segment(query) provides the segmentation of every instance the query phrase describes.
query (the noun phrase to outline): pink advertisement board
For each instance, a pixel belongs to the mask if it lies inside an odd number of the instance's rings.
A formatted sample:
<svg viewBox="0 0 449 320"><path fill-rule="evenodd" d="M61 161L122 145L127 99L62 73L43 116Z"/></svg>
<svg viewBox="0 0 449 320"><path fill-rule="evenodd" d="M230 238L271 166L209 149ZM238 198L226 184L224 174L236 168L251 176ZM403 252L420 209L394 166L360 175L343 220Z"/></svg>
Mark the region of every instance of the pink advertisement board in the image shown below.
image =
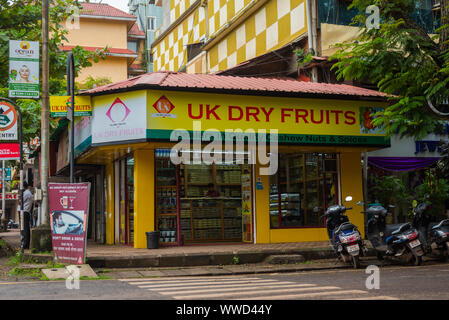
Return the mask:
<svg viewBox="0 0 449 320"><path fill-rule="evenodd" d="M49 195L50 223L52 230L52 236L53 256L57 262L73 264L84 264L86 253L86 242L89 206L90 183L75 183L71 184L63 183L49 183Z"/></svg>

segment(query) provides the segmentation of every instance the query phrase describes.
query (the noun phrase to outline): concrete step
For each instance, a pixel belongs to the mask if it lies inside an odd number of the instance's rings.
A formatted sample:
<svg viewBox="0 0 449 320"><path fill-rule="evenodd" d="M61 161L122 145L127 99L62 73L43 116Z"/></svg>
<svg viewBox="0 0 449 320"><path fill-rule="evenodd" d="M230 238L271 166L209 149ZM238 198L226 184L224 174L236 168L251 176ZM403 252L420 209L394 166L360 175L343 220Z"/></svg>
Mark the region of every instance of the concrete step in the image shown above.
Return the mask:
<svg viewBox="0 0 449 320"><path fill-rule="evenodd" d="M289 255L272 255L267 257L264 261L264 263L271 264L292 264L301 263L306 261L304 257L304 256L297 254L293 254Z"/></svg>

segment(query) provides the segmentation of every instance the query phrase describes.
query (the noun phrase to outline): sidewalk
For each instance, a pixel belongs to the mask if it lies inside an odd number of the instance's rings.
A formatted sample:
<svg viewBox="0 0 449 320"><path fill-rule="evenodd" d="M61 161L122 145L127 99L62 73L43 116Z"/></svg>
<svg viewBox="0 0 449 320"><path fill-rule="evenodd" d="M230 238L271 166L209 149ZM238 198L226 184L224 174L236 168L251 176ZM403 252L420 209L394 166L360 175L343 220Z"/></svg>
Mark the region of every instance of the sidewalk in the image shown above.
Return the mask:
<svg viewBox="0 0 449 320"><path fill-rule="evenodd" d="M157 249L136 249L132 247L123 245L101 245L89 241L87 245L87 263L93 268L106 268L111 269L128 268L146 268L146 270L122 271L116 270L123 277L189 275L209 275L245 273L276 272L317 268L309 261L314 260L321 260L320 268L349 267L340 263L336 266L334 262L336 257L328 242L312 242L269 244L225 244L203 245L192 245L177 247L164 247ZM274 255L286 255L303 256L303 262L286 264L264 264L265 259ZM0 237L10 246L16 249L20 247L20 233L15 231L0 233ZM51 260L51 255L31 254L29 250L25 250L25 255L44 262ZM169 270L165 268L184 268L175 270ZM321 259L332 259L332 264L327 261Z"/></svg>

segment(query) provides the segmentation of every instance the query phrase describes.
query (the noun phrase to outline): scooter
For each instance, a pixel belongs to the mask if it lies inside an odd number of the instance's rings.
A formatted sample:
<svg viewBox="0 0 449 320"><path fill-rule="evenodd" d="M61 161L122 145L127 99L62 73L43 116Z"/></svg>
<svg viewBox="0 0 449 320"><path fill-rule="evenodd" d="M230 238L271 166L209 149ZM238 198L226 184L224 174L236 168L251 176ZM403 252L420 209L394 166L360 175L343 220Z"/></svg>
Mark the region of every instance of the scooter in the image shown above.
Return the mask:
<svg viewBox="0 0 449 320"><path fill-rule="evenodd" d="M348 217L344 214L347 210L351 210L352 208L341 205L334 205L329 207L321 217L326 217L326 226L331 246L338 256L338 260L342 260L346 263L352 262L354 268L360 268L359 255L365 255L367 250L364 245L361 235L356 226L349 222ZM351 201L353 197L347 197L345 201ZM317 208L314 210L318 211L321 209Z"/></svg>
<svg viewBox="0 0 449 320"><path fill-rule="evenodd" d="M367 237L376 251L377 258L381 261L383 261L384 257L394 257L409 263L411 262L417 266L422 264L422 257L424 254L421 243L418 238L420 233L409 223L405 223L396 225L386 225L386 217L388 213L388 210L382 206L376 205L368 208L367 210L362 212L371 215L367 222Z"/></svg>
<svg viewBox="0 0 449 320"><path fill-rule="evenodd" d="M413 210L413 226L419 230L420 238L427 255L439 257L441 260L446 261L449 255L449 219L445 219L433 225L430 222L431 218L428 212L432 205L425 203L419 203Z"/></svg>
<svg viewBox="0 0 449 320"><path fill-rule="evenodd" d="M15 229L19 227L18 223L16 222L12 219L10 219L8 223L8 229Z"/></svg>
<svg viewBox="0 0 449 320"><path fill-rule="evenodd" d="M449 254L449 218L441 221L431 228L430 233L430 240L432 253L435 252L439 256L442 261L447 261Z"/></svg>

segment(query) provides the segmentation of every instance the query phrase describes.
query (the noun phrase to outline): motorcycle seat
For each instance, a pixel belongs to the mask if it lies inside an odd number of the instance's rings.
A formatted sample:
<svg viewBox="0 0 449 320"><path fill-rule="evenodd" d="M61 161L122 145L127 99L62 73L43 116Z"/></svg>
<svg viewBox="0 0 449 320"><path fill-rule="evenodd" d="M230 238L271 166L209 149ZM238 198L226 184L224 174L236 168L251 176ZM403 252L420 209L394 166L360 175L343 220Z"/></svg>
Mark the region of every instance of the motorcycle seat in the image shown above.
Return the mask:
<svg viewBox="0 0 449 320"><path fill-rule="evenodd" d="M356 228L352 223L346 222L342 224L334 231L334 233L338 233L345 230L354 229Z"/></svg>
<svg viewBox="0 0 449 320"><path fill-rule="evenodd" d="M449 219L444 219L446 220L443 220L438 223L432 227L432 230L440 228L444 226L449 226Z"/></svg>
<svg viewBox="0 0 449 320"><path fill-rule="evenodd" d="M388 236L396 235L403 232L409 228L411 224L407 223L401 223L403 224L399 224L387 225L385 229L385 234L388 238Z"/></svg>

